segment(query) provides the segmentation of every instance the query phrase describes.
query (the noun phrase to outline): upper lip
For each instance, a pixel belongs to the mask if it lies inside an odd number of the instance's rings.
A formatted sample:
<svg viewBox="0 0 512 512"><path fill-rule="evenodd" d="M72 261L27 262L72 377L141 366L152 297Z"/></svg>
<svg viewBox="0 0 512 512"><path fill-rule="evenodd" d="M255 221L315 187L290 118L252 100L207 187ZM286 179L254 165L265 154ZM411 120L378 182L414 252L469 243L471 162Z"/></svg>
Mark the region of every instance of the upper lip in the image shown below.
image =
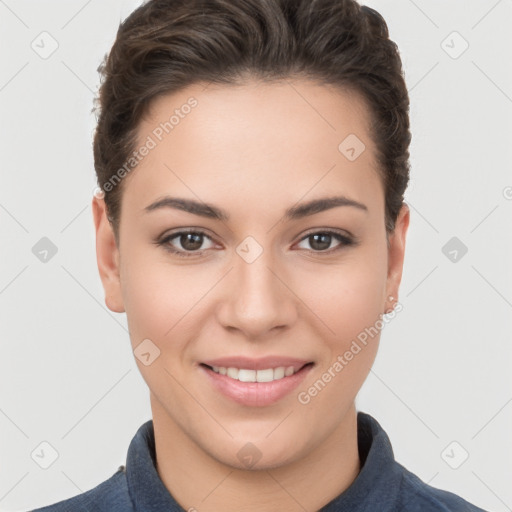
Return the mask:
<svg viewBox="0 0 512 512"><path fill-rule="evenodd" d="M241 356L226 357L202 361L203 364L213 367L232 367L240 369L260 370L272 368L285 367L293 366L295 372L312 361L305 360L283 356L268 356L260 358L253 358Z"/></svg>

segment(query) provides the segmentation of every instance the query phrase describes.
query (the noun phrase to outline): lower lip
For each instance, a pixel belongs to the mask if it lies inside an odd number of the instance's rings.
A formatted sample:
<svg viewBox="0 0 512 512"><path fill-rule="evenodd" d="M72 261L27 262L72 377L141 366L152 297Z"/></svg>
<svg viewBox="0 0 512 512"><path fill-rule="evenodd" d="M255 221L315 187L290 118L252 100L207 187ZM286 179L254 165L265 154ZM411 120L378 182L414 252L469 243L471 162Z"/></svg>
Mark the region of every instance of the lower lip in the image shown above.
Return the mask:
<svg viewBox="0 0 512 512"><path fill-rule="evenodd" d="M293 375L277 380L270 382L263 383L255 382L243 382L215 372L211 369L203 365L199 365L200 369L206 374L210 381L216 389L229 398L242 405L251 406L267 406L277 402L291 392L302 382L314 365L308 364Z"/></svg>

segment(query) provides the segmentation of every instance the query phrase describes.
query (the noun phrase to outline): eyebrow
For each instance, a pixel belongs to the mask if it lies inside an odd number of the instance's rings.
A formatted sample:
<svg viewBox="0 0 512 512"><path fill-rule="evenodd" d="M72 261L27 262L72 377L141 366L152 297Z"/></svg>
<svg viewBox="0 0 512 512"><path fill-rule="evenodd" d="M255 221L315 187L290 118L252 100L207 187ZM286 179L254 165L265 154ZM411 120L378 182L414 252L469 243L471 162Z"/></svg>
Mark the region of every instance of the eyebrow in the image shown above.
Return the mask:
<svg viewBox="0 0 512 512"><path fill-rule="evenodd" d="M188 199L166 196L145 207L145 212L149 212L165 208L171 208L181 210L189 213L207 218L224 221L228 221L230 216L226 211L213 205L199 201ZM284 220L296 220L328 210L336 207L345 206L354 207L360 210L368 212L368 208L363 204L344 196L336 196L316 199L288 208L285 213Z"/></svg>

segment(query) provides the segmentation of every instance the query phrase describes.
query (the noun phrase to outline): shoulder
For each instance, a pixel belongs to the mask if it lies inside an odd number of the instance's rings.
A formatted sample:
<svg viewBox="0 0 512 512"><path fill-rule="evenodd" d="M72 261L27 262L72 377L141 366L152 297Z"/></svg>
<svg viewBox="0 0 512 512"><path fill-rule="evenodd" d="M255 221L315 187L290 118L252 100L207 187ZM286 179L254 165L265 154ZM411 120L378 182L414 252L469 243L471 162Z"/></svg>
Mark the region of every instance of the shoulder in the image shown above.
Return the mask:
<svg viewBox="0 0 512 512"><path fill-rule="evenodd" d="M129 496L126 476L123 465L111 477L92 489L76 496L41 508L35 509L31 512L88 512L92 511L119 512L133 512L133 507Z"/></svg>
<svg viewBox="0 0 512 512"><path fill-rule="evenodd" d="M468 502L454 493L433 487L427 484L415 475L404 468L400 487L398 512L422 512L426 511L433 512L486 512L486 511Z"/></svg>

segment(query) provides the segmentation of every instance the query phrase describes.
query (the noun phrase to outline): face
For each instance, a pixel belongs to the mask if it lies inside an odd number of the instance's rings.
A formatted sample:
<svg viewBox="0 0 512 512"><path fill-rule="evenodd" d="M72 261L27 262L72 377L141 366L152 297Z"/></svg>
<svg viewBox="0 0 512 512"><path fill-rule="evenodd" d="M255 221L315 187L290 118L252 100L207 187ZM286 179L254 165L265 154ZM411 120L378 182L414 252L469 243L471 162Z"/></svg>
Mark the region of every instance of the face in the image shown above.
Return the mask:
<svg viewBox="0 0 512 512"><path fill-rule="evenodd" d="M177 428L203 452L226 465L244 467L238 451L250 441L262 454L257 468L274 467L306 457L325 442L343 424L376 356L379 334L361 342L361 334L379 323L380 314L390 307L389 295L398 298L409 213L404 205L392 234L386 239L384 189L376 167L375 148L368 131L369 117L364 103L357 95L305 81L265 84L251 81L239 86L196 85L156 100L139 128L139 147L146 143L151 148L124 182L118 248L101 199L93 199L99 267L109 309L127 314L133 350L150 354L135 360L151 392L154 419ZM278 379L273 382L239 382L233 369L223 376L225 366L253 371L237 373L239 379ZM177 109L172 128L164 124ZM315 202L327 198L342 198L330 203Z"/></svg>

